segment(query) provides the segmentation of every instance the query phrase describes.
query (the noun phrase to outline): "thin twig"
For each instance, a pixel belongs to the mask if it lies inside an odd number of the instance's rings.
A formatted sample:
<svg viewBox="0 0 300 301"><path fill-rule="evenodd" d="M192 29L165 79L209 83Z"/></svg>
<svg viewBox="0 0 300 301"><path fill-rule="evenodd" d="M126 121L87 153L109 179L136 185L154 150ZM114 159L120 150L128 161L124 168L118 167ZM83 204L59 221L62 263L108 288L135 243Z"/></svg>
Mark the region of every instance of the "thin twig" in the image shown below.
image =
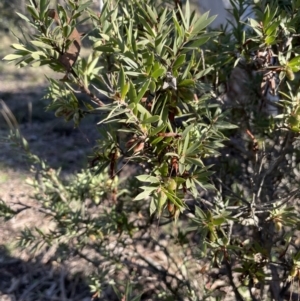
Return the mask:
<svg viewBox="0 0 300 301"><path fill-rule="evenodd" d="M227 269L227 272L230 284L232 287L237 301L244 301L243 297L242 296L238 290L233 280L233 276L231 264L229 262L225 261L225 265Z"/></svg>
<svg viewBox="0 0 300 301"><path fill-rule="evenodd" d="M286 137L285 140L284 146L282 150L280 155L276 158L268 169L264 172L260 178L259 178L257 187L258 187L257 195L257 199L259 198L262 191L262 188L266 177L273 173L274 170L278 168L279 164L281 163L285 156L287 152L290 145L291 137L291 133L289 132Z"/></svg>
<svg viewBox="0 0 300 301"><path fill-rule="evenodd" d="M61 298L62 300L66 300L67 299L66 295L65 282L65 271L63 270L61 270L60 277L59 285L60 285L61 294Z"/></svg>
<svg viewBox="0 0 300 301"><path fill-rule="evenodd" d="M279 199L277 199L271 202L269 202L260 206L255 206L255 208L259 210L263 210L265 211L271 209L267 207L277 203L278 202L280 202L281 203L271 208L274 210L277 209L281 207L293 199L300 191L299 189L295 189L297 190L292 191L289 196L284 199L285 200Z"/></svg>
<svg viewBox="0 0 300 301"><path fill-rule="evenodd" d="M223 183L221 179L217 177L216 179L220 184L221 182L222 187L226 189L228 191L235 197L241 201L246 205L250 208L250 203L248 201L237 194L225 184Z"/></svg>

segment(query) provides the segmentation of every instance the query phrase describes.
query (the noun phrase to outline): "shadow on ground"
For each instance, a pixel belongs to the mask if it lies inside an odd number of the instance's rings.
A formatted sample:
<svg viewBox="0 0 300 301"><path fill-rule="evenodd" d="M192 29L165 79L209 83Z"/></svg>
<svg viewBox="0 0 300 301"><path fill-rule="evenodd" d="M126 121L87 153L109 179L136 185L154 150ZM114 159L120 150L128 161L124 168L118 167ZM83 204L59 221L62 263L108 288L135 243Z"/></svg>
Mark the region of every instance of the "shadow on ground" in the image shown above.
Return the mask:
<svg viewBox="0 0 300 301"><path fill-rule="evenodd" d="M95 141L99 138L99 134L96 128L97 121L95 116L89 116L85 118L78 128L74 128L73 121L66 122L63 118L56 118L53 111L45 111L48 104L47 100L42 100L44 88L40 87L39 89L41 93L38 93L34 90L17 93L0 93L0 99L4 101L15 117L22 134L28 142L31 152L46 160L52 168L56 168L60 167L67 172L75 172L87 166L88 163L87 156L91 154L95 145ZM14 169L28 171L29 167L20 149L13 147L10 142L2 143L2 150L0 154L0 165ZM0 138L6 138L9 132L9 126L4 117L0 113Z"/></svg>
<svg viewBox="0 0 300 301"><path fill-rule="evenodd" d="M0 300L3 301L48 301L69 301L87 301L91 300L91 295L88 284L84 280L83 275L78 274L72 275L61 264L56 267L48 263L43 263L43 258L40 256L28 261L24 261L20 259L9 256L7 251L4 246L0 246Z"/></svg>

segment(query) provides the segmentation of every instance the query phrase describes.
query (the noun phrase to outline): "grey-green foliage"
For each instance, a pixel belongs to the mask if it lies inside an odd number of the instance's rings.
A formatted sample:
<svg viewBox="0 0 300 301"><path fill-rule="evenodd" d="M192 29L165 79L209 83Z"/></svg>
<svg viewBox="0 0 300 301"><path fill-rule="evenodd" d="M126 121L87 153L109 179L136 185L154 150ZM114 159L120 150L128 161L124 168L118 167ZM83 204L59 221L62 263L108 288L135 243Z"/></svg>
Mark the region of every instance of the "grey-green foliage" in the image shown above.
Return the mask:
<svg viewBox="0 0 300 301"><path fill-rule="evenodd" d="M99 134L90 169L76 175L72 181L64 182L59 174L34 157L36 177L32 184L36 189L36 197L44 211L55 224L55 230L49 233L36 229L26 229L20 241L21 246L31 245L36 248L44 244L58 244L57 257L64 258L68 250L90 262L96 267L109 264L120 273L130 266L130 261L115 249L129 250L151 268L157 280L154 292L166 299L179 300L185 296L191 300L199 300L212 294L209 288L195 284L191 276L178 266L175 274L129 249L144 242L143 231L150 231L153 217L175 219L179 224L175 247L191 248L188 233L198 234L197 254L204 263L226 268L227 282L238 300L244 300L243 292L247 283L250 291L257 281L272 284L271 270L276 266L282 283L289 282L296 277L300 265L294 235L299 226L299 219L290 202L299 195L299 184L296 142L300 126L298 81L291 81L300 69L296 27L299 17L300 1L293 1L289 7L256 3L256 16L245 25L238 22L244 11L243 1L233 0L233 28L220 34L205 29L214 20L206 13L199 17L191 10L187 1L184 10L152 5L149 1L107 1L100 16L89 8L91 1L68 1L68 9L58 5L60 24L56 26L48 15L48 1L41 0L37 9L31 1L28 6L30 17L19 15L36 30L36 34L11 45L16 51L4 58L22 67L47 65L55 71L67 73L67 77L60 81L50 78L46 97L51 101L48 108L76 126L88 115L95 114ZM274 118L259 111L259 105L264 95L257 93L241 108L223 109L217 99L222 97L222 87L230 71L241 61L249 77L258 71L264 75L271 70L276 70L280 79L281 100L277 105L281 113ZM70 70L66 70L60 59L66 52L72 42L69 38L83 14L92 28L88 36L94 46L87 57L80 56ZM117 179L125 164L138 166L138 176L120 184ZM107 280L105 272L99 270L91 281L91 289L100 293ZM274 64L261 64L258 69L252 56L265 51L272 58L278 58ZM149 238L148 242L162 249L168 258L176 257L176 251L172 254L157 241ZM16 213L5 207L4 202L0 208L6 218ZM77 97L79 89L89 97L89 101ZM164 282L165 293L159 292L159 281ZM239 273L238 283L233 281L233 273ZM267 284L262 294L269 295ZM282 241L285 249L278 250ZM180 217L190 217L185 222ZM86 250L93 255L86 256ZM271 285L272 295L276 293Z"/></svg>
<svg viewBox="0 0 300 301"><path fill-rule="evenodd" d="M107 1L100 17L88 9L89 3L80 4L69 2L73 12L68 24L65 9L61 6L57 8L62 21L61 26L51 30L52 22L47 15L48 5L42 1L40 12L33 6L28 7L35 21L28 21L42 33L29 42L13 45L17 52L9 55L4 59L17 61L20 66L30 65L37 66L47 64L55 70L61 70L60 57L68 46L68 38L75 26L77 17L86 10L94 26L92 39L94 43L93 50L88 58L82 58L71 72L69 81L63 83L49 78L49 92L48 97L53 100L48 109L56 109L56 116L64 116L68 120L72 118L76 126L86 114L100 114L98 125L103 136L97 147L97 166L100 172L105 167L115 165L111 173L118 172L117 167L120 160L147 164L150 171L145 177L150 184L138 198L152 197L159 213L166 203L160 201L159 192L167 194L169 201L180 211L184 210L183 191L191 191L195 197L198 193L196 187L205 187L207 169L200 158L216 154L224 138L220 129L233 127L225 121L220 109L216 106L210 110L205 97L197 99L197 94L204 92L200 79L211 70L201 59L201 46L217 33L206 33L205 28L215 18L205 14L199 18L187 6L185 13L178 14L167 8L156 8L144 2L134 2L122 5ZM71 86L79 86L91 96L92 103L79 101ZM179 188L175 191L169 190L165 183L168 177L174 178ZM90 92L91 88L110 100L105 104ZM184 122L176 122L179 116L188 119ZM166 163L165 174L160 173ZM121 134L126 140L120 139Z"/></svg>

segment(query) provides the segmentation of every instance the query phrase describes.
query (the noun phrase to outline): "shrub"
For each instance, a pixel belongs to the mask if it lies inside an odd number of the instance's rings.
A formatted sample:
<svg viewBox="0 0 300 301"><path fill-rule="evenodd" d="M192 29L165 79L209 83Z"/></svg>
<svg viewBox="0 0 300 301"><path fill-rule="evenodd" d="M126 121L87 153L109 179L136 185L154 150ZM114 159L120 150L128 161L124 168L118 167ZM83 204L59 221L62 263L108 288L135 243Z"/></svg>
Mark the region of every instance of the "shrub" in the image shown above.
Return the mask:
<svg viewBox="0 0 300 301"><path fill-rule="evenodd" d="M292 1L290 6L261 3L255 4L255 18L244 24L238 22L245 9L245 1L233 0L233 20L231 28L218 33L206 28L214 20L207 13L199 16L191 9L188 1L183 10L177 3L174 9L146 1L106 1L100 15L90 9L90 2L67 0L68 7L57 6L55 10L50 10L47 0L40 0L38 8L32 0L27 7L30 17L19 15L36 30L36 34L13 45L15 52L6 56L5 60L14 61L19 67L47 65L55 71L65 73L61 80L50 78L46 97L51 101L47 109L55 111L55 115L79 126L82 120L92 115L96 116L99 135L89 168L74 176L72 181L64 182L60 175L31 153L17 132L11 138L23 147L34 164L34 172L40 176L31 183L36 189L35 196L45 214L54 224L52 231L44 232L40 229L25 229L20 242L21 246L57 245L56 255L61 261L71 256L78 256L95 266L91 287L96 296L108 298L102 290L111 281L122 281L128 276L145 299L152 297L156 300L197 300L219 298L224 295L223 287L231 287L227 294L238 300L256 300L259 294L264 301L271 297L279 301L299 274L299 255L297 235L299 224L296 202L299 192L297 139L299 130L299 102L297 78L299 69L298 36L295 30L299 14L299 1ZM91 30L85 36L94 44L87 57L81 56L81 36L78 31L78 17L84 22L89 23ZM159 250L163 260L153 260L147 250ZM132 174L122 179L123 166L131 166ZM8 217L17 213L3 205L3 213ZM151 234L153 230L160 228L160 237ZM136 297L127 286L127 296ZM193 268L200 259L203 267ZM167 226L175 220L172 230ZM229 87L224 91L226 81Z"/></svg>

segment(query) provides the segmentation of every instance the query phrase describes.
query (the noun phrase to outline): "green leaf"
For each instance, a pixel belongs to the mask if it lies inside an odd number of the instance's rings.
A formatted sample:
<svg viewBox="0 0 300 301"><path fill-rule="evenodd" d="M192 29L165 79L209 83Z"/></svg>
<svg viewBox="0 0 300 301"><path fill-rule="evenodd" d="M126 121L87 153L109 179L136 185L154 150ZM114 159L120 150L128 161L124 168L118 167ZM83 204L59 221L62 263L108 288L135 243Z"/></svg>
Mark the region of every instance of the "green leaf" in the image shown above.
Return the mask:
<svg viewBox="0 0 300 301"><path fill-rule="evenodd" d="M156 127L151 130L151 136L154 136L161 132L165 131L165 130L167 126L166 124L162 123L162 124Z"/></svg>
<svg viewBox="0 0 300 301"><path fill-rule="evenodd" d="M155 94L156 90L156 85L155 81L151 80L149 87L150 92L153 94Z"/></svg>
<svg viewBox="0 0 300 301"><path fill-rule="evenodd" d="M191 13L189 0L187 0L185 6L185 19L188 20L190 19Z"/></svg>
<svg viewBox="0 0 300 301"><path fill-rule="evenodd" d="M165 138L160 136L156 138L152 141L151 140L151 145L155 145L162 141L162 140Z"/></svg>
<svg viewBox="0 0 300 301"><path fill-rule="evenodd" d="M195 85L195 81L192 79L186 79L182 80L182 81L178 83L178 87L186 87L193 86Z"/></svg>
<svg viewBox="0 0 300 301"><path fill-rule="evenodd" d="M282 21L278 21L273 23L266 29L266 35L268 35L268 36L276 34L277 29L278 29L281 22Z"/></svg>
<svg viewBox="0 0 300 301"><path fill-rule="evenodd" d="M233 129L238 128L238 126L230 123L229 122L221 121L217 123L216 126L219 129Z"/></svg>
<svg viewBox="0 0 300 301"><path fill-rule="evenodd" d="M106 41L110 41L110 39L111 39L109 35L102 33L100 33L100 36Z"/></svg>
<svg viewBox="0 0 300 301"><path fill-rule="evenodd" d="M150 209L150 216L152 216L156 211L156 207L157 209L156 203L154 198L152 198L150 204L149 211Z"/></svg>
<svg viewBox="0 0 300 301"><path fill-rule="evenodd" d="M181 77L183 80L186 79L187 75L188 76L191 69L193 65L194 64L192 60L190 60L188 66L186 66L183 73Z"/></svg>
<svg viewBox="0 0 300 301"><path fill-rule="evenodd" d="M213 70L214 68L215 67L211 66L209 68L202 70L195 75L194 77L195 79L199 79L203 77Z"/></svg>
<svg viewBox="0 0 300 301"><path fill-rule="evenodd" d="M215 218L213 219L213 223L215 226L219 226L226 222L226 218L222 217L218 217L220 218Z"/></svg>
<svg viewBox="0 0 300 301"><path fill-rule="evenodd" d="M210 38L211 37L202 37L198 38L198 39L191 42L189 42L184 45L184 49L191 50L191 49L195 49L199 48L199 47L207 42Z"/></svg>
<svg viewBox="0 0 300 301"><path fill-rule="evenodd" d="M43 49L45 48L46 49L53 49L53 46L47 44L40 41L31 41L32 44Z"/></svg>
<svg viewBox="0 0 300 301"><path fill-rule="evenodd" d="M29 23L30 23L30 19L29 19L24 15L20 13L16 12L17 15L22 19Z"/></svg>
<svg viewBox="0 0 300 301"><path fill-rule="evenodd" d="M21 50L25 52L29 53L31 52L27 49L26 49L24 45L18 44L12 44L11 46L12 48L17 50Z"/></svg>
<svg viewBox="0 0 300 301"><path fill-rule="evenodd" d="M177 6L177 9L180 15L180 20L182 24L183 25L185 30L188 30L188 26L189 27L187 23L189 21L187 20L186 20L180 7L181 6ZM176 19L178 19L177 17L177 13L175 16L176 16Z"/></svg>
<svg viewBox="0 0 300 301"><path fill-rule="evenodd" d="M193 152L199 149L202 144L202 141L200 141L193 143L186 151L186 155L191 154L195 153Z"/></svg>
<svg viewBox="0 0 300 301"><path fill-rule="evenodd" d="M65 26L64 26L62 30L63 34L64 37L67 38L69 37L73 30L73 28L68 24Z"/></svg>
<svg viewBox="0 0 300 301"><path fill-rule="evenodd" d="M142 124L154 123L159 121L160 120L160 116L156 115L153 116L142 121Z"/></svg>
<svg viewBox="0 0 300 301"><path fill-rule="evenodd" d="M127 109L119 109L119 107L117 106L115 107L114 107L108 115L102 120L97 123L97 124L101 124L111 120L113 118L122 114L126 113L127 111ZM109 108L105 107L101 107L97 109L101 110L106 110Z"/></svg>
<svg viewBox="0 0 300 301"><path fill-rule="evenodd" d="M129 88L128 95L130 102L128 103L135 103L139 102L137 100L137 94L135 88L135 87L132 82L131 80L129 83Z"/></svg>
<svg viewBox="0 0 300 301"><path fill-rule="evenodd" d="M189 142L189 136L190 136L188 133L185 137L183 146L182 153L181 153L184 157L186 154L186 152L188 148Z"/></svg>
<svg viewBox="0 0 300 301"><path fill-rule="evenodd" d="M120 49L114 48L112 46L108 45L101 45L97 46L94 46L94 49L98 51L100 51L106 53L111 53L115 52L117 53L121 51Z"/></svg>
<svg viewBox="0 0 300 301"><path fill-rule="evenodd" d="M166 70L164 69L166 68L159 68L155 70L151 73L151 77L155 79L157 79L164 74Z"/></svg>
<svg viewBox="0 0 300 301"><path fill-rule="evenodd" d="M32 52L31 55L32 58L36 60L41 60L39 59L45 58L45 54L44 53L40 51L35 51L37 52Z"/></svg>
<svg viewBox="0 0 300 301"><path fill-rule="evenodd" d="M257 34L260 37L264 36L263 35L262 31L261 26L256 20L250 18L249 20L250 24L250 25Z"/></svg>
<svg viewBox="0 0 300 301"><path fill-rule="evenodd" d="M40 12L41 20L42 18L46 13L46 12L48 9L49 4L47 0L40 0Z"/></svg>
<svg viewBox="0 0 300 301"><path fill-rule="evenodd" d="M151 79L147 79L144 83L139 92L136 98L136 102L138 103L144 96L146 92L148 89L149 85L151 81Z"/></svg>
<svg viewBox="0 0 300 301"><path fill-rule="evenodd" d="M142 182L156 183L160 183L160 182L159 178L153 176L147 175L140 175L135 177L137 178L137 179Z"/></svg>
<svg viewBox="0 0 300 301"><path fill-rule="evenodd" d="M288 62L287 65L291 68L293 72L298 72L300 69L300 56L297 56L295 57Z"/></svg>
<svg viewBox="0 0 300 301"><path fill-rule="evenodd" d="M181 199L175 195L173 191L165 190L164 191L170 201L179 208L184 208L185 206L185 205Z"/></svg>
<svg viewBox="0 0 300 301"><path fill-rule="evenodd" d="M179 158L179 155L177 153L171 152L169 152L165 154L165 157L174 157Z"/></svg>
<svg viewBox="0 0 300 301"><path fill-rule="evenodd" d="M123 59L128 65L129 66L132 68L137 69L139 68L138 64L132 59L127 56L123 55Z"/></svg>
<svg viewBox="0 0 300 301"><path fill-rule="evenodd" d="M186 156L185 158L185 162L186 164L190 164L202 167L204 166L203 162L198 158L195 158Z"/></svg>
<svg viewBox="0 0 300 301"><path fill-rule="evenodd" d="M158 18L157 11L156 13L154 6L153 9L148 5L146 5L147 13L148 11L148 16L150 16L152 20L152 21L154 24L157 23Z"/></svg>
<svg viewBox="0 0 300 301"><path fill-rule="evenodd" d="M152 192L158 189L156 188L159 186L140 186L139 188L144 190L145 191Z"/></svg>
<svg viewBox="0 0 300 301"><path fill-rule="evenodd" d="M124 92L125 86L125 73L123 67L121 66L119 73L119 82L118 84L121 90L121 94L124 94L125 90ZM122 96L121 99L124 99Z"/></svg>
<svg viewBox="0 0 300 301"><path fill-rule="evenodd" d="M88 75L89 74L93 74L99 59L99 57L97 57L95 58L89 62L87 70ZM92 56L88 57L92 59Z"/></svg>
<svg viewBox="0 0 300 301"><path fill-rule="evenodd" d="M137 103L137 108L138 112L142 113L140 114L146 116L146 118L148 118L152 117L151 113L139 103Z"/></svg>
<svg viewBox="0 0 300 301"><path fill-rule="evenodd" d="M39 14L38 12L35 8L31 6L27 6L27 9L28 11L32 16L34 20L39 20L40 16L39 18Z"/></svg>
<svg viewBox="0 0 300 301"><path fill-rule="evenodd" d="M187 126L182 134L182 137L185 138L185 136L189 134L190 130L195 126L192 124L188 126Z"/></svg>
<svg viewBox="0 0 300 301"><path fill-rule="evenodd" d="M173 67L173 72L183 65L186 61L186 54L180 54L182 55L178 56L174 63L172 69Z"/></svg>
<svg viewBox="0 0 300 301"><path fill-rule="evenodd" d="M178 37L179 37L183 38L184 37L183 30L180 25L177 19L175 11L173 11L173 20L175 27Z"/></svg>
<svg viewBox="0 0 300 301"><path fill-rule="evenodd" d="M77 10L75 11L78 13L84 10L90 6L93 5L94 1L88 1L84 3L80 3L80 4Z"/></svg>
<svg viewBox="0 0 300 301"><path fill-rule="evenodd" d="M144 27L144 30L146 30L148 34L152 37L155 37L156 35L155 31L153 30L149 24L149 23L144 17L144 16L139 15L138 18L139 16L139 20Z"/></svg>
<svg viewBox="0 0 300 301"><path fill-rule="evenodd" d="M276 43L276 36L267 36L265 39L266 46L267 44L269 46L274 44L275 41Z"/></svg>
<svg viewBox="0 0 300 301"><path fill-rule="evenodd" d="M13 54L10 54L6 55L3 59L3 60L12 61L20 58L24 56L22 55Z"/></svg>
<svg viewBox="0 0 300 301"><path fill-rule="evenodd" d="M150 196L150 192L148 191L144 191L142 192L135 197L134 200L135 201L139 200L143 200L149 197Z"/></svg>
<svg viewBox="0 0 300 301"><path fill-rule="evenodd" d="M159 22L157 26L158 30L158 32L161 32L166 20L166 17L168 10L169 9L165 8L164 9L161 15L160 14Z"/></svg>
<svg viewBox="0 0 300 301"><path fill-rule="evenodd" d="M209 12L207 12L203 14L193 26L193 29L191 33L191 37L197 34L198 34L215 20L217 16L216 15L208 18Z"/></svg>
<svg viewBox="0 0 300 301"><path fill-rule="evenodd" d="M124 87L121 91L121 99L124 100L126 95L127 95L127 94L129 90L130 85L128 81L127 83L125 83Z"/></svg>

